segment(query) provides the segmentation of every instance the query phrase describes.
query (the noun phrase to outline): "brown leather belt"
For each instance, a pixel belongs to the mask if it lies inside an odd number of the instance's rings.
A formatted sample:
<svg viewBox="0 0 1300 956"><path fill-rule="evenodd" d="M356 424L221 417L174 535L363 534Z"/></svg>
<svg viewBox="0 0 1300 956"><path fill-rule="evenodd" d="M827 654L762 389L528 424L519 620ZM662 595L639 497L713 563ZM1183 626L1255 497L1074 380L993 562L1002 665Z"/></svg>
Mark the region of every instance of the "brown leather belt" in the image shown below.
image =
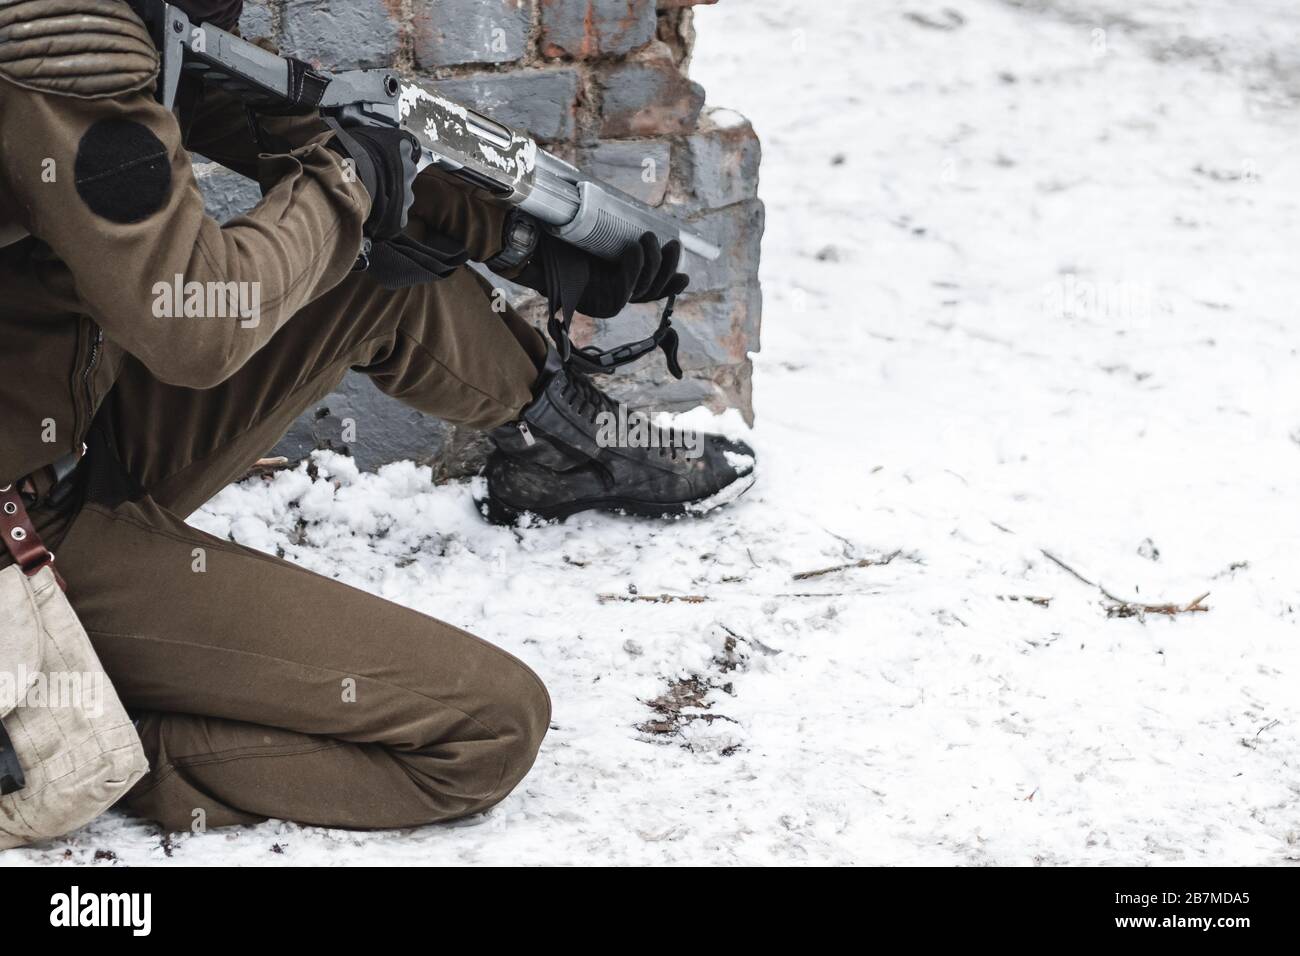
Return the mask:
<svg viewBox="0 0 1300 956"><path fill-rule="evenodd" d="M46 566L53 566L54 554L48 550L34 528L21 495L14 485L0 486L0 530L6 547L18 567L28 576L33 576ZM67 588L57 570L52 568L61 588Z"/></svg>
<svg viewBox="0 0 1300 956"><path fill-rule="evenodd" d="M45 545L36 531L27 509L29 503L46 502L62 497L72 486L71 480L85 451L83 444L79 452L70 454L16 482L0 487L0 532L7 550L24 574L33 576L46 566L50 566L60 587L66 590L66 585L57 569L53 568L55 556Z"/></svg>

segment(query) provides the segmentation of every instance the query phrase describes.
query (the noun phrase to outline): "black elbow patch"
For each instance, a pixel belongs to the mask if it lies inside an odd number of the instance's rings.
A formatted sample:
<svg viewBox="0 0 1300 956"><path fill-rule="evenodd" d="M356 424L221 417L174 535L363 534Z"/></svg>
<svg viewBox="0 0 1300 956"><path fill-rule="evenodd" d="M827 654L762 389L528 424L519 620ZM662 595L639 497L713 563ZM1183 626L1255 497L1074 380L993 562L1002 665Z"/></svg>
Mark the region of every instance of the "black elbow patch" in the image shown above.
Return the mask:
<svg viewBox="0 0 1300 956"><path fill-rule="evenodd" d="M75 162L75 183L78 194L94 213L114 223L128 224L142 221L160 210L168 199L171 189L171 164L167 148L152 131L138 122L119 119L103 119L91 126L80 142Z"/></svg>

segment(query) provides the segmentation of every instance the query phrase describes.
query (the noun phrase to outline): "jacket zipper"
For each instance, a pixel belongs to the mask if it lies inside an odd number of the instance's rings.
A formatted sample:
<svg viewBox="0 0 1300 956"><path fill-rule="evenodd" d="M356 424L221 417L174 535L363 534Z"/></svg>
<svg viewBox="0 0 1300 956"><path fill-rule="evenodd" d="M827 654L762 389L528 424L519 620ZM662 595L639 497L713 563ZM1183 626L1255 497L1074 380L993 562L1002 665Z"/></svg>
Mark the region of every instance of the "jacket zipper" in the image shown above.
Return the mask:
<svg viewBox="0 0 1300 956"><path fill-rule="evenodd" d="M103 339L103 330L97 324L93 323L95 332L91 343L88 360L83 376L83 386L86 402L86 415L85 428L88 429L95 412L92 377L96 368ZM79 442L83 436L77 435L74 440Z"/></svg>

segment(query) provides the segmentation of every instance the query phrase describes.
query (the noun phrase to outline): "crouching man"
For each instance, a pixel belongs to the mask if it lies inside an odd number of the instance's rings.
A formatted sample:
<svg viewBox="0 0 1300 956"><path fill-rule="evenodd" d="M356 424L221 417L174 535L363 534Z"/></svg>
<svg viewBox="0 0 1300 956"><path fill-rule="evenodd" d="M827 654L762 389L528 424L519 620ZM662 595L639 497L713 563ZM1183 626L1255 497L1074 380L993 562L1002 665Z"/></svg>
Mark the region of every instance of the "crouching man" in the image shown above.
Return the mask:
<svg viewBox="0 0 1300 956"><path fill-rule="evenodd" d="M125 0L0 0L0 483L19 486L36 531L56 556L71 601L140 733L151 769L125 800L131 809L173 830L284 818L308 824L363 828L414 826L479 812L502 800L530 770L549 724L551 704L541 680L518 659L465 631L187 526L186 517L275 443L292 422L356 368L385 392L428 414L488 431L498 447L489 465L488 515L506 521L526 511L557 518L591 507L664 515L690 511L749 477L745 447L708 436L695 456L665 454L664 446L610 448L596 439L598 417L613 407L605 395L514 312L493 309L490 285L465 265L471 259L552 297L561 281L544 238L519 249L509 212L480 192L411 169L411 139L401 133L330 129L316 117L250 122L240 103L186 82L175 114L154 100L159 56L141 20ZM685 289L677 245L645 240L616 263L585 261L579 307L589 315L614 316L629 302L656 302ZM264 197L250 213L222 226L205 215L188 148L260 181ZM229 290L256 289L256 316L237 306L199 317L159 306L157 287L179 281ZM194 0L178 4L196 21L232 29L240 0ZM407 285L410 257L439 280ZM365 241L376 250L370 270L356 268Z"/></svg>

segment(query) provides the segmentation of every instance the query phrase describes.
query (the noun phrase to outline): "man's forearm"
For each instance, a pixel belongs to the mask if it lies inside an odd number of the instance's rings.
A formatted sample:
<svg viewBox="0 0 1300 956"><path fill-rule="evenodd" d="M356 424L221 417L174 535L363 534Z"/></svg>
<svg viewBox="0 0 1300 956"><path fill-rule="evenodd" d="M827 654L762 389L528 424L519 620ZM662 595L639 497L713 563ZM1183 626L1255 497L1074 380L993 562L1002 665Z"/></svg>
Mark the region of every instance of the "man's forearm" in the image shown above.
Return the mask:
<svg viewBox="0 0 1300 956"><path fill-rule="evenodd" d="M259 154L271 148L293 149L327 129L319 114L259 118L267 141L259 144L254 134L245 105L227 92L210 87L190 109L185 119L186 148L244 176L256 179ZM504 222L509 207L482 190L453 180L436 170L429 170L416 181L412 213L427 229L456 240L468 249L472 259L483 263L501 251Z"/></svg>
<svg viewBox="0 0 1300 956"><path fill-rule="evenodd" d="M455 181L435 170L427 170L414 183L415 200L411 213L432 231L453 238L468 249L471 259L477 262L486 262L501 252L505 219L510 207L482 190Z"/></svg>

